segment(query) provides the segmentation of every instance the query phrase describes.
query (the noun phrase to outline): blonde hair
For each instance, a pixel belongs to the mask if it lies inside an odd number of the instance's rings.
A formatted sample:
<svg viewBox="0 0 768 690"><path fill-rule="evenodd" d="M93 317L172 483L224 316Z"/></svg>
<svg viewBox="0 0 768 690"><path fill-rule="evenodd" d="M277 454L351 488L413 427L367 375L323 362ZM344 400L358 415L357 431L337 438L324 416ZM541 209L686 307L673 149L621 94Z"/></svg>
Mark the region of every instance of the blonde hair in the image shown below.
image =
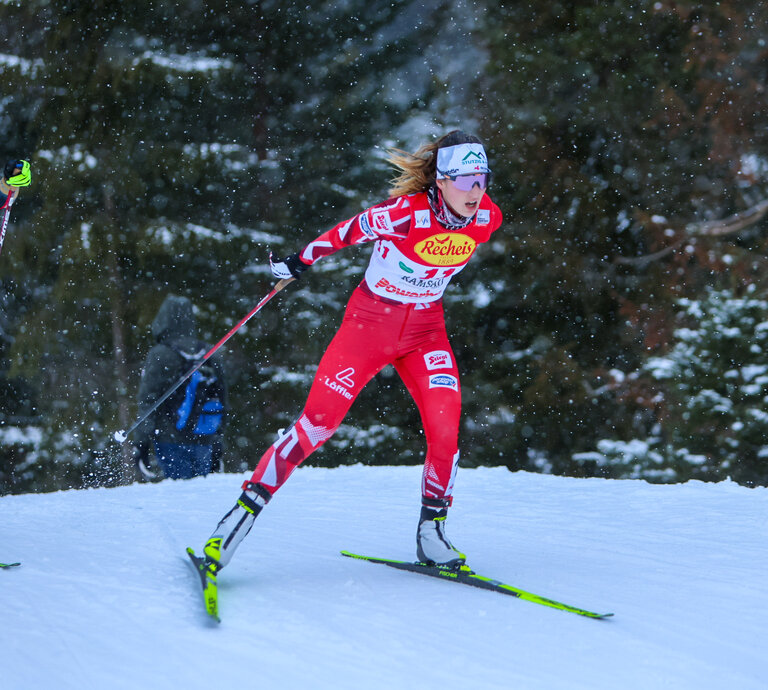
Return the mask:
<svg viewBox="0 0 768 690"><path fill-rule="evenodd" d="M388 149L387 161L399 172L392 180L389 192L391 197L401 196L425 191L435 182L437 154L438 149L465 143L482 143L478 137L467 134L460 130L453 130L436 141L422 146L414 153L395 148Z"/></svg>

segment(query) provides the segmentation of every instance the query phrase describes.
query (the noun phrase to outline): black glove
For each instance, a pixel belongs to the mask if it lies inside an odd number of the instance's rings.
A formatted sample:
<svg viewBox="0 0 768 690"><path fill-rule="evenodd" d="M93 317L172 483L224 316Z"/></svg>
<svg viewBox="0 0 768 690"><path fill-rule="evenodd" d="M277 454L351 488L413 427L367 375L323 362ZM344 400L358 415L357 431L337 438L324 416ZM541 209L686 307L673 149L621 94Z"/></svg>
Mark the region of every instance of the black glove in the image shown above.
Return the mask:
<svg viewBox="0 0 768 690"><path fill-rule="evenodd" d="M293 278L300 279L302 273L311 266L303 262L299 257L298 252L282 259L274 257L270 251L269 261L270 259L270 267L274 276L281 279Z"/></svg>
<svg viewBox="0 0 768 690"><path fill-rule="evenodd" d="M4 177L7 184L16 187L28 186L31 182L31 173L29 161L15 159L7 162L4 169Z"/></svg>
<svg viewBox="0 0 768 690"><path fill-rule="evenodd" d="M150 468L149 457L149 446L147 442L140 442L134 446L134 460L138 469L142 476L148 479L153 479L157 478L157 474Z"/></svg>

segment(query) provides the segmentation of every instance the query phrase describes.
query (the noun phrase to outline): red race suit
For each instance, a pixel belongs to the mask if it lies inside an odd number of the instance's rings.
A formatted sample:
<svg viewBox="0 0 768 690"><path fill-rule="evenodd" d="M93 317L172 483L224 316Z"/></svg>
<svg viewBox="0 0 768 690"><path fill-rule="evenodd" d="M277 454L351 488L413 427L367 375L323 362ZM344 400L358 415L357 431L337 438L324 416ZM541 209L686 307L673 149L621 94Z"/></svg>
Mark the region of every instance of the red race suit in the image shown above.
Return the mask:
<svg viewBox="0 0 768 690"><path fill-rule="evenodd" d="M500 209L485 194L471 223L459 230L450 230L439 224L424 193L393 198L335 226L307 245L299 256L308 265L346 246L375 242L364 279L351 296L341 326L321 359L304 408L296 422L273 443L260 460L251 479L273 493L283 484L294 469L334 434L363 387L388 364L392 364L415 401L423 423L427 448L422 480L422 496L450 502L459 454L458 441L461 400L459 373L446 331L441 297L450 280L463 269L480 243L486 242L503 221Z"/></svg>

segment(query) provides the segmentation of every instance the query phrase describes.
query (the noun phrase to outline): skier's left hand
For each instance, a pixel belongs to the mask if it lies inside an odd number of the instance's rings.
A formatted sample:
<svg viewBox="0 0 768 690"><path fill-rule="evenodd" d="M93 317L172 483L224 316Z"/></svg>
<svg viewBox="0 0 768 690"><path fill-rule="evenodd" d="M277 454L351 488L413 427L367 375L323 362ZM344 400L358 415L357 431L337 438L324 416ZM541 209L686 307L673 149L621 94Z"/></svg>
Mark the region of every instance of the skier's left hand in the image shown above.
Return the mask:
<svg viewBox="0 0 768 690"><path fill-rule="evenodd" d="M8 161L5 166L4 171L5 182L10 186L19 187L29 186L31 182L31 169L28 161L16 159Z"/></svg>

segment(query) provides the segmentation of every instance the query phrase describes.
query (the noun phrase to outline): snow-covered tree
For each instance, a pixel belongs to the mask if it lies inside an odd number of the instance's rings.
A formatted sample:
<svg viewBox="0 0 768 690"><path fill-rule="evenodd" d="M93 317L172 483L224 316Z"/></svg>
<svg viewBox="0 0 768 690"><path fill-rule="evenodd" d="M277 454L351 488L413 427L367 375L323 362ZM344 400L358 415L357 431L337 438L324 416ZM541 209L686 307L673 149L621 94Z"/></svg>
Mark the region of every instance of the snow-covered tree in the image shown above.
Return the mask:
<svg viewBox="0 0 768 690"><path fill-rule="evenodd" d="M64 3L30 0L23 3L0 2L0 76L5 84L0 102L0 127L7 154L31 159L34 181L18 203L3 253L4 304L13 308L0 322L0 378L21 395L3 404L4 420L19 419L24 411L43 433L21 436L7 462L7 484L16 490L35 486L35 474L60 478L63 486L133 478L129 455L112 462L98 453L110 444L111 430L125 428L133 420L140 365L150 345L149 325L167 292L187 295L199 310L202 338L215 343L266 291L272 282L266 262L269 250L292 252L337 220L357 212L369 199L383 197L389 175L374 146L389 142L411 114L425 109L435 90L428 47L436 34L442 2L424 16L415 0L363 0L314 2L205 0L200 2L74 0ZM229 359L234 418L227 459L232 468L253 464L255 447L297 413L307 379L344 305L337 291L353 283L354 270L322 284L322 298L305 286L231 345ZM41 453L60 465L44 467Z"/></svg>
<svg viewBox="0 0 768 690"><path fill-rule="evenodd" d="M689 479L720 480L727 478L750 485L768 483L768 299L751 288L739 296L732 290L708 289L702 300L682 299L678 301L680 326L675 331L671 347L665 355L650 357L638 373L651 379L655 392L653 399L657 419L647 437L628 441L604 439L597 444L597 452L581 454L578 459L595 461L613 476L639 477L659 481L681 481Z"/></svg>

